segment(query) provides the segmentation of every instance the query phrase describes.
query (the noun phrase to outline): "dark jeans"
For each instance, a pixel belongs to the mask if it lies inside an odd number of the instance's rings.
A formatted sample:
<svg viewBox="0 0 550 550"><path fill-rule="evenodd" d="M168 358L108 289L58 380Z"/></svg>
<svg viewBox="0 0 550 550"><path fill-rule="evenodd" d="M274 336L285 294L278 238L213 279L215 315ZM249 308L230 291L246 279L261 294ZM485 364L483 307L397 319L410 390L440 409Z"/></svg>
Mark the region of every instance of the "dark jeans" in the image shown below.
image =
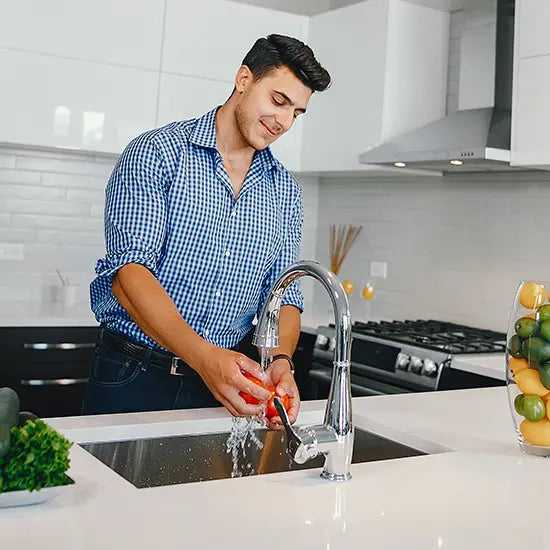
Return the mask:
<svg viewBox="0 0 550 550"><path fill-rule="evenodd" d="M82 410L82 414L109 414L123 412L132 412L209 407L221 406L204 383L198 374L193 372L184 376L175 376L148 361L141 361L116 351L99 341L95 348L90 371L90 376L85 393ZM234 349L257 361L259 360L256 348L252 344L252 330Z"/></svg>
<svg viewBox="0 0 550 550"><path fill-rule="evenodd" d="M90 371L90 376L85 392L82 414L100 414L209 407L221 406L197 373L178 376L171 375L168 371L152 364L147 360L138 360L115 350L98 341L95 348Z"/></svg>

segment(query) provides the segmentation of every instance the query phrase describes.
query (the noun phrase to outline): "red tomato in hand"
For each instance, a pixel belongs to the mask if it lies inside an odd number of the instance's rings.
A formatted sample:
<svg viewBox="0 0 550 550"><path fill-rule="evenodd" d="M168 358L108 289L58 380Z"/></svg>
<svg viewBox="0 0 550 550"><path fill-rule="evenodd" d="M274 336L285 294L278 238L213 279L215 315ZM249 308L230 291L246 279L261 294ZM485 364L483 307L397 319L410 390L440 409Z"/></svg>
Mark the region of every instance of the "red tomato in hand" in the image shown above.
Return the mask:
<svg viewBox="0 0 550 550"><path fill-rule="evenodd" d="M267 390L268 389L271 393L271 397L267 404L266 413L266 417L269 419L276 416L279 416L274 404L274 398L276 394L276 386L268 386ZM286 411L288 411L290 404L290 400L288 394L283 396L278 396L280 400Z"/></svg>
<svg viewBox="0 0 550 550"><path fill-rule="evenodd" d="M249 380L262 387L267 388L264 382L245 371L241 371L242 375ZM239 394L245 401L246 403L251 404L259 404L258 399L247 393L240 391Z"/></svg>

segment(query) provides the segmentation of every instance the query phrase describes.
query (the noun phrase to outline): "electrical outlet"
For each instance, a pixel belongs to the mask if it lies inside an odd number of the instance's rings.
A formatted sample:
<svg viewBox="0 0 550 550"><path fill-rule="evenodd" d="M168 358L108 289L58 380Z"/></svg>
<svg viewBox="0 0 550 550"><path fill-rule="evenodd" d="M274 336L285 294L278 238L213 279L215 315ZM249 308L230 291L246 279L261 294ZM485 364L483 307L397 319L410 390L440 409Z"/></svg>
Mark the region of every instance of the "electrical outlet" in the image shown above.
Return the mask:
<svg viewBox="0 0 550 550"><path fill-rule="evenodd" d="M6 243L0 243L0 261L24 261L24 244Z"/></svg>
<svg viewBox="0 0 550 550"><path fill-rule="evenodd" d="M387 278L387 262L378 262L374 261L370 263L370 274L372 277Z"/></svg>

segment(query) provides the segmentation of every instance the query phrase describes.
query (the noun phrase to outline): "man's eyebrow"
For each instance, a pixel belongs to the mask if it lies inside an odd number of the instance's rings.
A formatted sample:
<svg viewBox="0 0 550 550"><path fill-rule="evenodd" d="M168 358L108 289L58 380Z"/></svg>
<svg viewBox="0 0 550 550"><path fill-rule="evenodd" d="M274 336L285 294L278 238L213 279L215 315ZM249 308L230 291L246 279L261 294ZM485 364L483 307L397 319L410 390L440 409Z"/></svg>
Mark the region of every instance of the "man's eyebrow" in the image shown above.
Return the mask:
<svg viewBox="0 0 550 550"><path fill-rule="evenodd" d="M284 93L280 91L276 90L274 90L275 93L280 95L292 106L294 106L294 104L290 98ZM295 110L303 112L302 113L302 114L306 113L306 108L298 108Z"/></svg>

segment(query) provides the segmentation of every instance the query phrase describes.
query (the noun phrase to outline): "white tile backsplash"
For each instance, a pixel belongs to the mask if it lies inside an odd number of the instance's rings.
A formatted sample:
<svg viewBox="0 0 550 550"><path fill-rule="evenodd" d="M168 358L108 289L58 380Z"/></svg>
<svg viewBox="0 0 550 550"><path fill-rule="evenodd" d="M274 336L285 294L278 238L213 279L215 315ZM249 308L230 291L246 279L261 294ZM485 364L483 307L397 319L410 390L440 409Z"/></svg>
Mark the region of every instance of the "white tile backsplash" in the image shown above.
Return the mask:
<svg viewBox="0 0 550 550"><path fill-rule="evenodd" d="M328 265L328 228L330 224L361 223L364 229L343 265L339 278L352 280L357 287L350 300L354 318L412 319L431 318L450 321L504 331L507 327L509 311L517 283L523 279L538 278L550 280L550 264L546 253L550 224L547 210L550 199L550 172L512 172L497 174L468 174L441 178L364 180L320 179L317 252L319 261ZM360 297L363 281L368 280L369 261L388 261L388 279L370 278L375 287L376 297L369 306ZM314 295L315 318L328 317L329 304L324 291L316 287Z"/></svg>

